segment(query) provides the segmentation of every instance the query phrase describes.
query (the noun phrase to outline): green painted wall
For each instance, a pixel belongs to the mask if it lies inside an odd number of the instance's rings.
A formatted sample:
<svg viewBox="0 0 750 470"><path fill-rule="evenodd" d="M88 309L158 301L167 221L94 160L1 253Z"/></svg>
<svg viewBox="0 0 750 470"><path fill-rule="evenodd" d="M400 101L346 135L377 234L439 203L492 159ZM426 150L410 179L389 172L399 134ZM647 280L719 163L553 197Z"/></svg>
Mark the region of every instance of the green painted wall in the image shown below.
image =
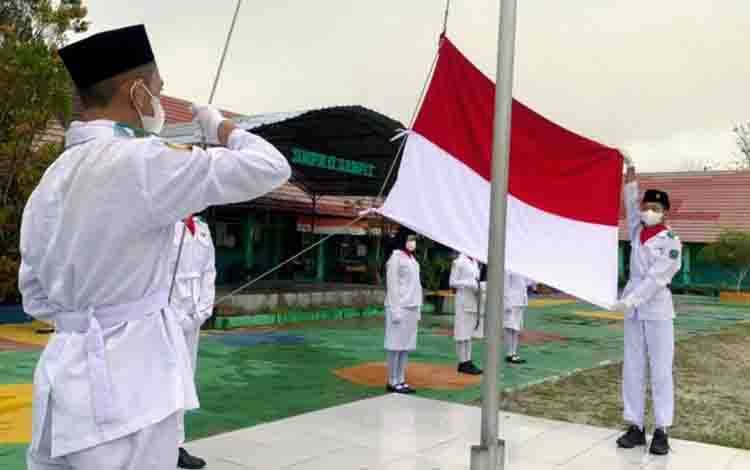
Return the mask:
<svg viewBox="0 0 750 470"><path fill-rule="evenodd" d="M683 246L683 265L681 271L674 277L673 285L681 287L686 286L708 286L723 289L735 289L736 282L730 274L718 267L702 261L700 255L701 250L706 246L705 244L691 243L685 243ZM619 262L621 279L627 279L628 266L630 253L630 243L620 241L619 254L620 258ZM743 285L743 289L750 289L750 279L746 279Z"/></svg>
<svg viewBox="0 0 750 470"><path fill-rule="evenodd" d="M325 279L326 259L325 255L326 249L326 243L323 243L317 246L316 261L316 282L323 282Z"/></svg>

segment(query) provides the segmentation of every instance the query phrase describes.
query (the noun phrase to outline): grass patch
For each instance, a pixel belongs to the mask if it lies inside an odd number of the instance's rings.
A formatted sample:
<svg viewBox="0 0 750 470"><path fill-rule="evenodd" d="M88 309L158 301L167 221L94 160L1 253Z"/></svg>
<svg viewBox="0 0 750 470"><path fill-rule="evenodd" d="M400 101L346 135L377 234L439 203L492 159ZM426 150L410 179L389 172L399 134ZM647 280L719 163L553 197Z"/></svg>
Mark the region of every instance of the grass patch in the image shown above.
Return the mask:
<svg viewBox="0 0 750 470"><path fill-rule="evenodd" d="M750 450L750 340L750 324L739 324L710 335L696 336L679 341L676 346L675 367L676 407L675 422L670 434L676 438ZM536 385L501 396L503 409L523 414L583 424L610 427L622 427L621 380L621 364L617 364L578 373L555 382ZM654 424L649 396L647 421Z"/></svg>

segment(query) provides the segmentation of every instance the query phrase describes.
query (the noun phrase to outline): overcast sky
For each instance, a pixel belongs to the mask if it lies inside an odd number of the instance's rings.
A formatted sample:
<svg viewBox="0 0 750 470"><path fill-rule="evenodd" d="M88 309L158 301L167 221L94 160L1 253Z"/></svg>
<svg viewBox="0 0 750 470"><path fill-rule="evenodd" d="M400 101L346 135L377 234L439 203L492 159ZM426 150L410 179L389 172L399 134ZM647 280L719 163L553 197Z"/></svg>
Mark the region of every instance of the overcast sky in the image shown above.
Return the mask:
<svg viewBox="0 0 750 470"><path fill-rule="evenodd" d="M738 121L750 121L750 66L747 37L750 32L750 0L519 0L514 96L540 113L570 129L611 146L627 148L642 171L696 169L706 163L727 164L736 150L730 128ZM408 123L435 52L442 21L445 0L244 0L215 100L223 108L246 114L299 110L336 105L361 104ZM166 94L194 101L207 101L236 0L133 0L121 1L87 0L93 32L145 22L166 84ZM494 78L496 50L498 0L452 0L448 29L449 36L480 69Z"/></svg>

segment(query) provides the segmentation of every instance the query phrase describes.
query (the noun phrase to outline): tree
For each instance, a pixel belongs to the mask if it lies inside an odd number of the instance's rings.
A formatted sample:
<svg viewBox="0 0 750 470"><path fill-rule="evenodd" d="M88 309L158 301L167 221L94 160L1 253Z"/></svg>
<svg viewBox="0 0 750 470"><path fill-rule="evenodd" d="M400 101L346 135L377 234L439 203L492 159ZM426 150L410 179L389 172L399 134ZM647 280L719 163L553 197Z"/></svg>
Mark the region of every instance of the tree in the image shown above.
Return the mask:
<svg viewBox="0 0 750 470"><path fill-rule="evenodd" d="M736 136L736 142L739 148L739 156L738 167L743 168L750 169L750 123L737 124L733 129Z"/></svg>
<svg viewBox="0 0 750 470"><path fill-rule="evenodd" d="M435 249L438 245L433 241L425 237L420 239L416 256L420 264L420 275L422 285L428 290L435 291L440 289L441 279L446 272L450 271L452 264L452 260L437 256Z"/></svg>
<svg viewBox="0 0 750 470"><path fill-rule="evenodd" d="M709 245L701 251L701 257L706 261L721 267L731 274L736 280L736 288L737 292L741 291L742 285L744 281L750 273L750 233L737 231L725 231L720 235L718 240L714 243Z"/></svg>
<svg viewBox="0 0 750 470"><path fill-rule="evenodd" d="M34 29L32 19L34 15L38 10L41 0L4 0L0 6L0 24L5 25L13 25L16 34L19 39L28 39L32 37Z"/></svg>
<svg viewBox="0 0 750 470"><path fill-rule="evenodd" d="M52 2L48 0L4 0L0 5L0 25L11 27L17 40L24 41L30 41L34 39L41 39L48 40L51 45L59 46L64 42L65 32L85 32L89 24L84 19L87 11L81 4L81 0L64 0L57 2Z"/></svg>
<svg viewBox="0 0 750 470"><path fill-rule="evenodd" d="M0 9L0 302L18 298L17 279L20 257L18 244L22 212L26 202L45 170L60 152L62 143L46 144L39 140L53 121L68 122L72 107L72 86L68 75L57 53L58 48L66 42L66 33L86 31L88 24L84 19L88 11L77 2L62 2L55 5L48 0L4 0Z"/></svg>
<svg viewBox="0 0 750 470"><path fill-rule="evenodd" d="M690 159L682 162L679 169L683 171L696 172L705 172L715 170L720 168L720 165L706 160L696 159Z"/></svg>

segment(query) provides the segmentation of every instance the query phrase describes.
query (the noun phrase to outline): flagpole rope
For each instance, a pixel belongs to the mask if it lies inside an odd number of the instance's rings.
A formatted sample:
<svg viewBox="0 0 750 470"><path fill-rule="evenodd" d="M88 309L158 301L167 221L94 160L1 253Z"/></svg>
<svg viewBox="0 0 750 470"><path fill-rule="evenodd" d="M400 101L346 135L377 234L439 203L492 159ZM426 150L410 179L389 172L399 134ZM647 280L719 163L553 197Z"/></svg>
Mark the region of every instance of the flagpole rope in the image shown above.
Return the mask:
<svg viewBox="0 0 750 470"><path fill-rule="evenodd" d="M338 234L333 233L326 236L303 250L280 263L276 266L263 273L239 287L232 291L228 294L218 299L214 304L218 304L232 297L243 290L280 269L284 266L292 262L301 256L315 248L334 236ZM367 215L360 215L343 228L348 228L354 225Z"/></svg>
<svg viewBox="0 0 750 470"><path fill-rule="evenodd" d="M259 275L215 301L216 306L249 287L297 259L306 253L319 246L337 234L329 234L315 243L280 263L276 266ZM439 55L439 45L433 58L430 68L426 76L423 84L416 104L409 121L409 130L413 127L419 109L425 96L429 83L434 71ZM407 140L406 136L404 136L397 150L385 179L376 198L372 200L371 209L381 199L395 168ZM445 9L442 33L440 37L440 43L447 30L447 24L450 5L450 0L447 0ZM363 213L343 228L351 227L368 215Z"/></svg>
<svg viewBox="0 0 750 470"><path fill-rule="evenodd" d="M447 27L449 14L450 6L450 0L446 0L446 4L444 16L443 28L442 32L442 36L445 36L447 32Z"/></svg>
<svg viewBox="0 0 750 470"><path fill-rule="evenodd" d="M439 46L434 55L429 71L424 80L416 105L411 114L408 128L412 129L414 125L418 112L424 98L428 86L436 65L439 54ZM406 136L404 136L391 164L390 167L377 198L373 202L373 204L381 198L389 182L406 142Z"/></svg>
<svg viewBox="0 0 750 470"><path fill-rule="evenodd" d="M371 208L381 199L393 172L394 169L404 147L407 139L405 137L401 139L401 142L391 164L388 172L379 192L377 197L371 201Z"/></svg>

